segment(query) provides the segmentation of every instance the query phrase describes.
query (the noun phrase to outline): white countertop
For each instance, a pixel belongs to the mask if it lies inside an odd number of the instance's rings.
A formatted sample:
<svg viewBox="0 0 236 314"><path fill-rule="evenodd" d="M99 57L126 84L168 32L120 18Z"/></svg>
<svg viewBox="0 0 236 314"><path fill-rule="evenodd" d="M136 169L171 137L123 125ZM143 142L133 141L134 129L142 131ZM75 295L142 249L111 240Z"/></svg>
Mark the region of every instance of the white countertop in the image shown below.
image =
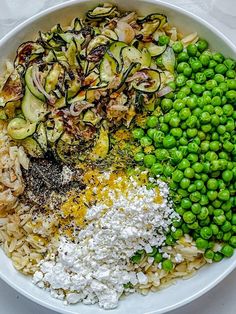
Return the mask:
<svg viewBox="0 0 236 314"><path fill-rule="evenodd" d="M179 6L200 16L218 28L236 44L236 11L235 0L162 0ZM191 303L177 310L171 312L171 314L224 314L236 314L236 300L235 296L236 288L236 269L222 282L208 293ZM35 13L43 9L58 3L64 2L67 0L0 0L0 37L1 37L20 22ZM32 302L19 294L1 280L0 281L0 314L53 314L54 312L46 309ZM21 9L24 4L24 10Z"/></svg>

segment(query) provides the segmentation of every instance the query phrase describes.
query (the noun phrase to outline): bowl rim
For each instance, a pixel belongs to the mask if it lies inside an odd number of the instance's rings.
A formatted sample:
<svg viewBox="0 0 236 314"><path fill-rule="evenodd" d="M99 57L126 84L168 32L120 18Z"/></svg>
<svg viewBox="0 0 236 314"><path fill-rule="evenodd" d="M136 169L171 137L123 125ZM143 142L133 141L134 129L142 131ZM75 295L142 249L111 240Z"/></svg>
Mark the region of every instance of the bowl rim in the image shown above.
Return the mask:
<svg viewBox="0 0 236 314"><path fill-rule="evenodd" d="M185 298L178 302L172 305L164 307L160 312L160 310L156 310L145 312L144 314L166 313L173 310L181 307L187 304L203 295L213 288L218 284L228 275L236 268L236 252L231 264L213 281L208 284L201 290L190 296ZM0 48L10 39L15 36L15 34L25 27L35 22L40 18L46 15L75 4L84 3L88 2L90 0L70 0L65 2L55 5L44 10L36 14L31 17L20 23L0 39ZM144 0L145 2L150 3L159 4L167 9L171 9L175 11L183 14L195 20L209 29L213 32L219 37L236 53L236 45L225 35L214 26L199 16L183 8L173 4L160 0ZM68 314L72 313L68 306L68 311L62 308L60 309L56 306L27 292L12 281L0 270L0 278L11 287L18 292L30 300L48 309L64 314ZM140 0L134 0L138 3Z"/></svg>

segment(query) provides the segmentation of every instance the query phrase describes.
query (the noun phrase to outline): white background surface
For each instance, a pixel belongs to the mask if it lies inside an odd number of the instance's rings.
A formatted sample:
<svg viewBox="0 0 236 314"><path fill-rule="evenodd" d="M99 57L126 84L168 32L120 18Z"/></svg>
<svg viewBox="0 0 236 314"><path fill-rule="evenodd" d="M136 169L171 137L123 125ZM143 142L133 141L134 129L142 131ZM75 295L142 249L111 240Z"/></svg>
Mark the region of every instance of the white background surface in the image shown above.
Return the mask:
<svg viewBox="0 0 236 314"><path fill-rule="evenodd" d="M235 0L162 0L179 6L198 15L215 26L236 44L236 5ZM236 314L236 300L235 296L236 290L236 270L231 274L225 280L212 290L194 302L170 313L171 314L224 314ZM58 3L64 2L67 0L0 0L0 37L1 37L19 23L28 17L43 9ZM54 312L46 309L32 302L20 295L0 280L0 314L53 314Z"/></svg>

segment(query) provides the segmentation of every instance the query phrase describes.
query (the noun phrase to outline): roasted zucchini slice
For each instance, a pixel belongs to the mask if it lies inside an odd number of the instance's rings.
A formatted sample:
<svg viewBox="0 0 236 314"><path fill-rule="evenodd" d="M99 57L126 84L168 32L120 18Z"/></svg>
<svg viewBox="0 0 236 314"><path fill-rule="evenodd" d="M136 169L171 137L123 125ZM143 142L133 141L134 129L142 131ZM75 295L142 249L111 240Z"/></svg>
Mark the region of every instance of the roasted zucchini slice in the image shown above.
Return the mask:
<svg viewBox="0 0 236 314"><path fill-rule="evenodd" d="M25 92L25 94L23 99L22 101L21 108L25 118L31 122L38 122L43 120L45 116L48 112L47 107L47 105L39 99L34 96L30 91L26 85Z"/></svg>
<svg viewBox="0 0 236 314"><path fill-rule="evenodd" d="M21 140L26 138L30 136L35 132L36 128L36 123L31 123L22 118L18 117L16 117L10 121L7 127L7 131L10 137L16 140Z"/></svg>
<svg viewBox="0 0 236 314"><path fill-rule="evenodd" d="M104 56L100 64L100 78L101 82L111 82L114 78L117 72L116 73L117 67L117 63L115 59L107 52Z"/></svg>
<svg viewBox="0 0 236 314"><path fill-rule="evenodd" d="M41 122L38 126L36 131L33 136L33 137L38 143L42 149L42 150L46 152L47 150L47 142L48 144L46 130L45 126L43 122Z"/></svg>
<svg viewBox="0 0 236 314"><path fill-rule="evenodd" d="M161 83L160 74L157 70L149 69L143 69L139 72L143 72L147 78L145 80L141 79L134 80L132 83L132 86L137 90L141 92L148 93L152 93L156 92L159 88Z"/></svg>
<svg viewBox="0 0 236 314"><path fill-rule="evenodd" d="M152 57L161 55L166 49L166 45L160 46L157 45L151 42L147 43L146 42L145 46L149 52Z"/></svg>
<svg viewBox="0 0 236 314"><path fill-rule="evenodd" d="M87 17L88 19L97 20L101 20L106 17L112 17L116 15L116 7L110 6L99 6L93 9L94 10L89 10L87 13Z"/></svg>
<svg viewBox="0 0 236 314"><path fill-rule="evenodd" d="M25 82L27 86L30 91L34 96L42 101L45 101L45 96L38 90L33 81L32 75L33 67L34 66L30 66L26 71L25 76Z"/></svg>
<svg viewBox="0 0 236 314"><path fill-rule="evenodd" d="M45 85L45 89L47 93L49 93L54 90L55 90L57 85L58 85L59 80L61 80L64 75L64 69L60 63L54 63L48 74L46 78Z"/></svg>
<svg viewBox="0 0 236 314"><path fill-rule="evenodd" d="M22 146L24 147L27 153L31 156L35 158L42 158L44 155L44 153L42 149L36 140L31 137L30 137L21 141Z"/></svg>
<svg viewBox="0 0 236 314"><path fill-rule="evenodd" d="M121 71L122 67L121 50L125 47L127 47L127 44L123 42L118 41L111 44L109 48L110 53L115 60L116 60L117 64L117 72L120 71Z"/></svg>

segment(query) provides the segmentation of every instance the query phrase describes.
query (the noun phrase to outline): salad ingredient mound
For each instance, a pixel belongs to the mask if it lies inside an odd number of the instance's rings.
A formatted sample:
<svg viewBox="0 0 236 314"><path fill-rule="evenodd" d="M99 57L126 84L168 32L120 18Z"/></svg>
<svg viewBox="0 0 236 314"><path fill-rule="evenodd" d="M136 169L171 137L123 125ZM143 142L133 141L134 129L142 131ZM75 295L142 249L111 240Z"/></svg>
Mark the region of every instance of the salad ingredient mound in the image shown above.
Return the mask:
<svg viewBox="0 0 236 314"><path fill-rule="evenodd" d="M149 282L144 272L135 273L131 266L131 258L135 252L144 248L148 254L153 251L152 246L162 247L166 237L165 235L171 225L173 219L179 219L168 200L168 189L167 184L155 179L155 189L148 189L134 178L123 174L104 173L98 177L99 183L91 189L91 185L87 187L88 192L93 192L97 203L88 208L84 217L87 226L79 232L74 243L62 238L57 253L51 259L47 258L40 263L40 270L33 276L33 281L41 287L47 287L60 298L60 288L67 291L66 300L70 303L81 301L87 304L93 304L98 302L100 306L109 309L117 306L119 298L124 291L124 285L130 283L135 286L138 282L142 284ZM140 176L147 176L144 172Z"/></svg>
<svg viewBox="0 0 236 314"><path fill-rule="evenodd" d="M13 64L8 61L6 71L0 81L0 244L16 269L32 278L34 284L67 303L99 304L102 308L111 309L116 307L120 298L131 293L138 292L144 295L151 291L155 292L179 278L190 276L206 263L218 262L233 255L236 247L236 158L235 108L236 102L236 65L235 61L209 49L207 41L199 38L197 33L184 35L171 25L165 15L153 12L144 17L135 12L124 12L110 3L104 3L88 11L84 17L76 17L69 26L56 25L48 32L39 32L38 37L20 45Z"/></svg>

